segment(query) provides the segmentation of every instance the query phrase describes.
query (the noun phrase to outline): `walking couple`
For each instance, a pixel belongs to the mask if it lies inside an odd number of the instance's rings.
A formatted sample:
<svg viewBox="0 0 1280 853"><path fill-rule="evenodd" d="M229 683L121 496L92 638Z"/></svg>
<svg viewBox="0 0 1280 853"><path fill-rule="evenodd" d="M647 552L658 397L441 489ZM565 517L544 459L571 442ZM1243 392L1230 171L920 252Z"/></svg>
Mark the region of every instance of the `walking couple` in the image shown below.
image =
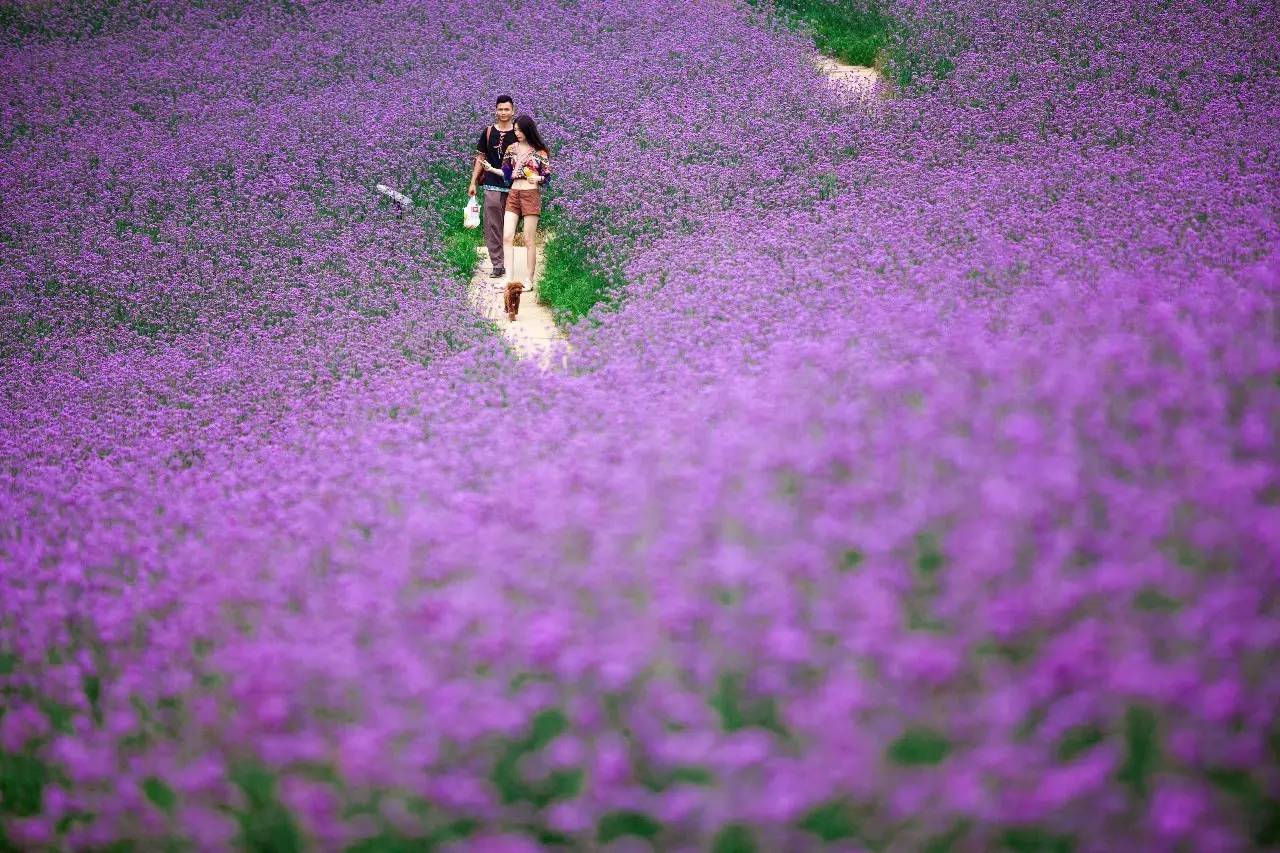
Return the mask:
<svg viewBox="0 0 1280 853"><path fill-rule="evenodd" d="M528 277L531 284L536 270L536 237L541 208L541 190L550 173L549 151L539 134L534 120L528 115L516 116L512 97L505 95L496 98L495 122L480 132L469 187L469 195L476 195L479 181L484 191L482 208L483 212L485 240L492 268L490 276L499 280L507 277L506 262L513 262L513 244L518 222L523 218Z"/></svg>

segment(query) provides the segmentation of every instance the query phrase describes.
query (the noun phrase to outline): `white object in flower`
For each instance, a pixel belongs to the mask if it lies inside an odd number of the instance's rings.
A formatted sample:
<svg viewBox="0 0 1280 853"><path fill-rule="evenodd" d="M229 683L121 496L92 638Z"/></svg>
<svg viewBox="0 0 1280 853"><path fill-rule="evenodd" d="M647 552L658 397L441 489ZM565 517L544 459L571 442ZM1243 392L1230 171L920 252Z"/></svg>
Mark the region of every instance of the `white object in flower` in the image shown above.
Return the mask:
<svg viewBox="0 0 1280 853"><path fill-rule="evenodd" d="M413 207L413 201L405 195L383 184L376 184L376 191L388 197L405 208Z"/></svg>

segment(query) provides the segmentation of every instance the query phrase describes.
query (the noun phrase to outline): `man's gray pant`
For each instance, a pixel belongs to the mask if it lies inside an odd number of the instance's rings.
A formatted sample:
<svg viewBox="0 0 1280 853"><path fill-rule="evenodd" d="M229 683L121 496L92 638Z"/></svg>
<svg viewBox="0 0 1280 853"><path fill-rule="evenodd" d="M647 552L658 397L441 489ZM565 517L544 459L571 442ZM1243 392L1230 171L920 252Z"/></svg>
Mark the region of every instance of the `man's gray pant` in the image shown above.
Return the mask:
<svg viewBox="0 0 1280 853"><path fill-rule="evenodd" d="M486 188L484 192L483 209L483 223L486 245L493 270L505 269L503 247L503 234L507 193Z"/></svg>

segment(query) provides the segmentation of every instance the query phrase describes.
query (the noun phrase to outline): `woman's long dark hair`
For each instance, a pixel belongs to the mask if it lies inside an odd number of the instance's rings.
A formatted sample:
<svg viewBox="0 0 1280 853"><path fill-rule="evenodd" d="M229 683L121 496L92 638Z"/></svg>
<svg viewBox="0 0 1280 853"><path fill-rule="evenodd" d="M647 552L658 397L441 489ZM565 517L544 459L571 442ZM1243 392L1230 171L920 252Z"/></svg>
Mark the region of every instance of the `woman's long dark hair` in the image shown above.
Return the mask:
<svg viewBox="0 0 1280 853"><path fill-rule="evenodd" d="M518 126L525 137L525 141L536 151L549 153L549 150L539 133L534 119L525 113L516 117L514 121L516 126Z"/></svg>

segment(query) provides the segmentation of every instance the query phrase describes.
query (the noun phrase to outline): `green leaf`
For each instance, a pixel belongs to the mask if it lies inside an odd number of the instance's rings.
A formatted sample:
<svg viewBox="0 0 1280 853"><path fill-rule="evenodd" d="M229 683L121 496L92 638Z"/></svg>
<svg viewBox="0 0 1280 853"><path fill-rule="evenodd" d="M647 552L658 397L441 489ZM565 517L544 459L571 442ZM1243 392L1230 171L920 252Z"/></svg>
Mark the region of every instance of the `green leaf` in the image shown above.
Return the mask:
<svg viewBox="0 0 1280 853"><path fill-rule="evenodd" d="M1088 724L1073 727L1065 732L1060 740L1056 751L1058 760L1064 762L1068 762L1092 748L1104 739L1104 733L1101 728L1093 724Z"/></svg>
<svg viewBox="0 0 1280 853"><path fill-rule="evenodd" d="M1004 848L1012 853L1073 853L1076 847L1074 837L1055 835L1039 827L1028 826L1011 828L1004 833Z"/></svg>
<svg viewBox="0 0 1280 853"><path fill-rule="evenodd" d="M713 853L755 853L758 849L753 833L747 826L740 824L730 824L721 829L713 841L712 848Z"/></svg>
<svg viewBox="0 0 1280 853"><path fill-rule="evenodd" d="M276 798L276 779L274 774L259 765L247 763L232 767L231 778L244 794L247 807L235 814L241 829L239 846L245 849L275 853L290 853L303 850L302 836L290 812Z"/></svg>
<svg viewBox="0 0 1280 853"><path fill-rule="evenodd" d="M504 803L529 802L540 808L556 800L569 798L580 792L584 779L584 773L578 769L557 770L544 779L532 783L521 776L519 770L520 761L527 755L539 751L568 729L568 720L560 709L547 709L534 716L525 736L506 745L492 770L491 778Z"/></svg>
<svg viewBox="0 0 1280 853"><path fill-rule="evenodd" d="M846 800L833 800L814 808L801 818L797 825L800 829L813 834L826 843L859 837L860 831L853 807Z"/></svg>
<svg viewBox="0 0 1280 853"><path fill-rule="evenodd" d="M720 715L723 729L730 732L752 727L761 727L780 734L786 733L780 721L775 700L771 697L753 697L746 693L743 676L737 673L725 673L719 678L716 691L711 700L711 704Z"/></svg>
<svg viewBox="0 0 1280 853"><path fill-rule="evenodd" d="M912 727L890 745L887 758L893 763L906 766L936 765L945 759L951 748L949 740L942 734L932 729L921 727Z"/></svg>
<svg viewBox="0 0 1280 853"><path fill-rule="evenodd" d="M38 814L42 811L43 789L49 777L49 771L45 764L36 757L0 751L0 814L10 814L24 817Z"/></svg>
<svg viewBox="0 0 1280 853"><path fill-rule="evenodd" d="M154 776L146 778L142 784L143 791L149 801L164 813L172 815L176 807L177 797L173 789L162 780Z"/></svg>
<svg viewBox="0 0 1280 853"><path fill-rule="evenodd" d="M91 674L84 677L83 682L84 693L90 705L92 715L96 723L100 725L103 721L103 715L100 702L101 698L101 681L99 675Z"/></svg>
<svg viewBox="0 0 1280 853"><path fill-rule="evenodd" d="M967 820L958 820L949 831L928 840L922 849L922 853L951 853L959 848L961 843L969 832L972 824Z"/></svg>
<svg viewBox="0 0 1280 853"><path fill-rule="evenodd" d="M864 560L864 556L861 551L854 549L847 549L841 555L837 567L841 572L850 572L856 569Z"/></svg>
<svg viewBox="0 0 1280 853"><path fill-rule="evenodd" d="M1160 762L1161 756L1157 717L1151 709L1140 706L1130 706L1126 712L1125 725L1125 759L1116 777L1139 798L1144 798L1149 791L1151 778Z"/></svg>
<svg viewBox="0 0 1280 853"><path fill-rule="evenodd" d="M1280 844L1280 799L1268 795L1267 790L1247 771L1229 768L1212 768L1205 775L1214 786L1234 799L1246 817L1256 847L1264 849Z"/></svg>
<svg viewBox="0 0 1280 853"><path fill-rule="evenodd" d="M637 811L624 810L607 813L598 822L597 840L603 845L625 836L632 835L653 840L662 830L662 824L647 814Z"/></svg>
<svg viewBox="0 0 1280 853"><path fill-rule="evenodd" d="M920 575L926 578L931 578L943 567L944 559L937 537L928 533L917 536L917 552L916 567Z"/></svg>
<svg viewBox="0 0 1280 853"><path fill-rule="evenodd" d="M1136 592L1133 601L1134 608L1140 611L1151 612L1173 612L1181 608L1181 603L1166 595L1154 587L1148 586Z"/></svg>

